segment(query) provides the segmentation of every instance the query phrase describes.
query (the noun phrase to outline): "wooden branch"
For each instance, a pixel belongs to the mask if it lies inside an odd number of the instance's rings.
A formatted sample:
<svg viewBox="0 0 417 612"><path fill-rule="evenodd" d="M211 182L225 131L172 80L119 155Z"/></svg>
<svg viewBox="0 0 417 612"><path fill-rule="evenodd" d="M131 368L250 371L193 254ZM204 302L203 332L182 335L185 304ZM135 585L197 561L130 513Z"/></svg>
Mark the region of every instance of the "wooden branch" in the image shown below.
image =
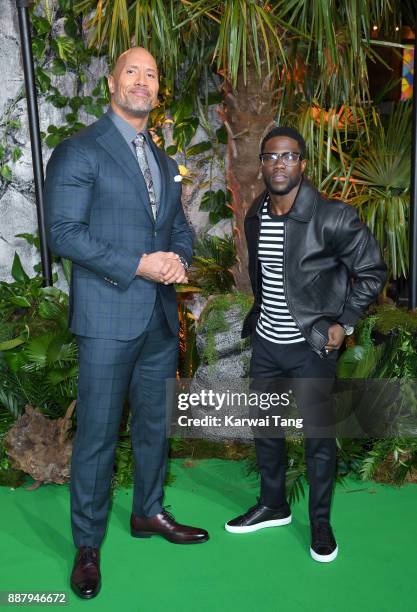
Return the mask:
<svg viewBox="0 0 417 612"><path fill-rule="evenodd" d="M224 124L228 133L229 137L230 137L229 142L233 158L237 158L238 156L237 149L236 145L234 141L234 136L231 128L229 123L226 121L224 121Z"/></svg>

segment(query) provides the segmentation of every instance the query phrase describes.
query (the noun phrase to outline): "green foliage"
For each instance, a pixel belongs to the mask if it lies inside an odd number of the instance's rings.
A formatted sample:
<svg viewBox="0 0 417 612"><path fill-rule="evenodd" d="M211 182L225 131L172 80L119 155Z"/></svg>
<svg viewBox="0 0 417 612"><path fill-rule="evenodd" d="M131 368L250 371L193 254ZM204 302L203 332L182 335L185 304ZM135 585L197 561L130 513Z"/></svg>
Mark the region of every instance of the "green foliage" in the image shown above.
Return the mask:
<svg viewBox="0 0 417 612"><path fill-rule="evenodd" d="M52 254L52 264L60 264L66 280L68 284L70 284L71 274L71 269L72 265L70 260L56 256ZM15 237L24 239L27 243L33 247L35 247L37 251L40 251L40 240L38 234L23 233L21 234L16 234ZM39 261L33 268L39 277L42 272L42 267ZM57 278L56 274L54 274L53 281L56 282Z"/></svg>
<svg viewBox="0 0 417 612"><path fill-rule="evenodd" d="M370 142L358 141L358 149L353 158L351 175L353 180L348 196L351 203L358 208L363 221L368 225L380 244L391 277L407 276L409 261L408 233L409 219L410 158L412 117L412 105L407 103L397 104L387 120L378 120L372 131L372 138Z"/></svg>
<svg viewBox="0 0 417 612"><path fill-rule="evenodd" d="M12 268L13 283L0 282L0 476L0 485L15 486L21 483L24 476L22 472L13 470L3 448L2 439L14 420L22 414L24 407L27 403L39 408L52 417L59 417L64 414L71 400L76 397L77 363L77 349L75 341L67 327L68 309L68 296L55 287L42 287L42 276L29 277L22 265L17 252L14 257ZM30 234L21 235L30 243L37 244L37 238Z"/></svg>
<svg viewBox="0 0 417 612"><path fill-rule="evenodd" d="M16 234L15 237L18 238L23 238L26 242L32 246L33 246L38 250L40 250L40 243L39 236L34 234L27 233L24 233L20 234Z"/></svg>
<svg viewBox="0 0 417 612"><path fill-rule="evenodd" d="M215 335L228 330L229 326L225 318L223 311L214 309L207 317L205 322L206 332L206 344L202 356L202 360L210 366L214 366L218 362L218 358L215 343Z"/></svg>
<svg viewBox="0 0 417 612"><path fill-rule="evenodd" d="M208 78L207 66L213 62L218 73L235 88L240 78L246 84L248 64L252 64L260 80L271 75L275 76L281 88L293 92L302 90L306 98L319 98L320 104L335 105L368 99L368 62L376 60L375 42L388 46L387 37L397 37L390 24L399 22L400 3L389 0L376 0L366 3L356 0L344 0L335 4L324 0L309 3L304 0L281 0L268 4L260 0L198 0L194 2L151 0L104 0L97 5L96 0L79 0L75 6L76 11L85 17L92 47L108 52L112 60L131 45L132 37L136 44L144 46L157 58L170 90L180 70L187 66L185 77L179 85L185 93L190 91L190 86ZM376 22L385 36L385 41L370 40L371 28ZM300 78L300 68L304 71L303 82Z"/></svg>
<svg viewBox="0 0 417 612"><path fill-rule="evenodd" d="M214 225L224 218L233 218L233 212L229 203L230 201L230 196L227 196L223 190L220 189L216 191L208 190L201 199L200 210L209 212L209 222Z"/></svg>
<svg viewBox="0 0 417 612"><path fill-rule="evenodd" d="M211 150L212 146L211 142L207 141L202 141L197 144L192 146L187 149L186 153L188 157L198 155L204 152Z"/></svg>
<svg viewBox="0 0 417 612"><path fill-rule="evenodd" d="M358 477L361 472L364 458L366 455L369 448L372 448L372 442L363 439L340 438L336 440L337 446L337 473L339 478L343 480L343 476L354 475Z"/></svg>
<svg viewBox="0 0 417 612"><path fill-rule="evenodd" d="M371 28L376 23L382 33L391 37L395 36L394 32L388 32L390 23L397 23L400 4L389 0L379 0L371 2L363 2L359 0L342 0L336 3L325 0L310 2L303 0L279 0L275 5L275 10L286 23L296 29L297 33L293 46L299 57L299 61L305 63L308 67L303 85L307 94L319 99L321 105L334 106L343 103L353 104L369 98L368 79L368 64L378 58L374 47L375 41L370 39ZM287 73L290 87L295 85L296 77L289 69ZM385 40L382 44L390 46Z"/></svg>
<svg viewBox="0 0 417 612"><path fill-rule="evenodd" d="M7 164L6 164L1 167L0 172L1 175L6 182L10 182L12 179L12 172L10 168Z"/></svg>
<svg viewBox="0 0 417 612"><path fill-rule="evenodd" d="M3 404L3 393L0 388L0 486L16 487L22 483L25 475L19 470L14 470L11 466L10 462L5 452L3 445L3 439L8 430L12 426L15 415L13 413L12 409L5 408ZM0 376L1 374L1 367L0 369Z"/></svg>
<svg viewBox="0 0 417 612"><path fill-rule="evenodd" d="M222 126L216 130L216 135L218 143L226 145L228 142L228 136L227 131L224 126Z"/></svg>
<svg viewBox="0 0 417 612"><path fill-rule="evenodd" d="M7 425L11 424L13 418L16 419L21 413L21 407L18 402L17 397L11 393L7 393L6 389L0 389L0 404L2 416L2 423ZM0 368L0 372L5 376L7 376L4 366ZM10 417L7 419L4 417L6 416Z"/></svg>
<svg viewBox="0 0 417 612"><path fill-rule="evenodd" d="M251 297L243 293L235 292L228 294L223 294L215 296L209 300L199 319L199 328L203 327L212 326L213 328L218 328L217 331L225 331L225 329L220 329L226 325L226 330L228 326L224 322L224 313L225 313L232 308L237 307L239 308L241 316L244 317L251 308L253 301ZM211 324L209 322L209 318L213 318L214 321L219 321Z"/></svg>
<svg viewBox="0 0 417 612"><path fill-rule="evenodd" d="M392 306L383 305L383 306L374 307L370 316L360 321L355 332L355 344L347 349L338 360L338 378L417 378L417 317L416 313ZM384 342L376 345L372 338L372 333L378 333L384 336Z"/></svg>
<svg viewBox="0 0 417 612"><path fill-rule="evenodd" d="M263 61L266 56L266 69L268 73L279 60L285 62L286 57L278 28L283 25L275 10L265 7L262 2L247 2L243 0L229 0L223 3L216 0L199 0L193 3L183 2L179 0L136 2L104 0L99 9L93 0L79 0L76 4L76 10L88 17L87 26L91 33L91 44L100 49L106 49L112 59L129 46L132 35L137 43L145 46L159 59L169 84L173 82L186 57L189 62L189 70L185 80L188 85L199 80L210 60L216 60L218 71L224 71L235 85L240 69L246 81L247 61L253 61L259 75L263 69Z"/></svg>
<svg viewBox="0 0 417 612"><path fill-rule="evenodd" d="M360 217L370 228L381 246L390 277L408 276L408 244L410 165L411 127L411 105L407 103L396 104L387 118L381 118L375 105L359 103L337 107L320 106L320 100L301 98L294 103L285 94L281 99L278 115L278 122L285 116L285 122L299 129L307 142L307 174L316 186L330 197L343 199L357 208ZM292 110L288 110L287 105L292 105Z"/></svg>
<svg viewBox="0 0 417 612"><path fill-rule="evenodd" d="M387 122L368 103L367 62L377 57L369 34L372 23L388 29L399 3L383 0L364 3L357 0L334 3L291 0L273 2L233 0L199 0L191 3L178 0L102 0L78 0L74 11L72 0L59 0L57 17L64 17L64 32L53 38L50 19L33 15L33 48L38 88L55 107L67 109L66 124L48 127L44 141L51 147L84 126L79 119L81 109L98 118L109 100L106 79L101 76L91 96L64 97L52 83L54 77L76 72L78 90L87 78L84 71L94 53L83 45L81 13L93 48L108 52L111 59L134 43L147 47L156 57L164 75L160 85L163 103L153 114L163 122L169 105L174 124L174 145L166 152L187 157L215 150L216 144L227 144L227 134L224 126L204 142L189 146L199 126L205 125L199 109L198 87L206 90L205 104L220 103L219 93L207 93L213 82L213 69L222 77L225 92L246 80L248 62L255 66L258 76L272 76L277 90L278 116L300 128L308 143L309 172L318 187L333 196L346 198L356 206L383 246L385 259L393 276L406 275L408 268L408 206L410 109L401 104ZM44 293L40 277L29 278L16 257L13 266L14 283L0 285L0 374L5 383L0 395L0 403L8 414L16 416L27 399L59 414L60 399L74 396L72 384L76 371L73 341L66 328L66 297ZM377 313L359 325L355 346L350 347L339 360L339 375L347 377L416 377L415 325L397 313ZM195 280L206 294L229 292L235 284L231 270L236 261L232 237L221 239L203 238L197 245L194 267ZM290 442L289 495L294 498L303 493L304 470L299 441ZM221 295L213 311L204 315L210 330L206 359L214 361L214 334L225 329L224 312L232 305ZM345 472L355 470L372 445L339 442L339 463ZM208 211L211 223L232 215L223 192L206 192L200 209ZM6 183L13 179L10 163L18 161L21 150L0 144L0 175ZM131 470L130 449L122 446L119 455L123 473ZM381 446L372 458L376 466L384 453L397 451ZM381 345L373 341L377 331L387 336ZM399 444L398 458L407 454L407 443ZM184 311L188 333L192 335L192 324ZM9 120L8 129L19 129L18 123ZM70 270L68 262L63 264L68 279Z"/></svg>
<svg viewBox="0 0 417 612"><path fill-rule="evenodd" d="M410 311L404 308L396 307L389 305L382 305L374 308L372 317L375 317L375 330L386 335L390 333L398 333L402 330L412 334L417 334L417 313L414 311Z"/></svg>
<svg viewBox="0 0 417 612"><path fill-rule="evenodd" d="M12 269L12 275L14 279L13 283L0 282L0 352L0 365L2 377L2 387L0 391L0 404L16 417L20 414L25 404L29 403L51 414L60 416L76 396L77 358L77 349L75 341L67 327L68 296L56 287L42 287L42 277L37 276L30 278L23 268L18 255L15 254Z"/></svg>
<svg viewBox="0 0 417 612"><path fill-rule="evenodd" d="M134 480L134 458L130 435L128 431L127 431L120 435L118 445L116 449L116 453L112 485L113 491L117 488L129 488L133 486ZM174 479L173 475L169 472L169 465L164 485L167 486L171 485Z"/></svg>
<svg viewBox="0 0 417 612"><path fill-rule="evenodd" d="M417 317L416 313L385 305L373 308L369 316L360 321L355 330L355 344L347 349L339 359L338 366L338 378L377 378L400 379L400 389L406 405L405 418L399 421L394 436L387 439L359 439L341 438L337 439L338 462L337 478L341 483L345 477L353 475L364 480L375 479L379 481L400 485L406 481L416 481L417 473L417 438L404 437L401 432L404 424L409 437L411 428L406 421L407 413L413 416L412 423L414 423L417 406L415 394L415 380L417 376L417 341L415 332ZM306 474L301 439L287 439L287 452L288 456L287 479L288 496L290 500L295 500L304 495ZM257 470L254 453L248 464L250 470ZM388 398L380 397L376 407L381 408L381 404ZM374 338L377 334L378 345Z"/></svg>
<svg viewBox="0 0 417 612"><path fill-rule="evenodd" d="M400 485L410 478L416 481L417 467L417 439L413 438L412 439L392 438L394 439L377 440L363 461L360 469L361 475L364 480L374 478L383 482L388 482Z"/></svg>
<svg viewBox="0 0 417 612"><path fill-rule="evenodd" d="M29 279L29 277L26 273L23 268L19 257L17 253L15 254L12 266L12 276L16 282L25 285Z"/></svg>
<svg viewBox="0 0 417 612"><path fill-rule="evenodd" d="M230 292L234 284L234 278L231 269L236 261L236 252L233 237L229 236L222 238L215 236L207 236L197 241L195 245L195 255L193 261L193 268L191 276L192 282L198 284L202 289L204 295Z"/></svg>
<svg viewBox="0 0 417 612"><path fill-rule="evenodd" d="M70 136L74 133L78 131L86 125L76 122L72 115L70 119L69 119L67 114L67 120L70 121L71 125L63 126L58 127L53 125L49 125L47 129L47 135L44 134L44 138L46 143L50 148L54 148L62 140Z"/></svg>
<svg viewBox="0 0 417 612"><path fill-rule="evenodd" d="M35 71L37 87L42 94L47 94L45 98L57 108L69 108L70 112L66 114L66 124L48 126L47 131L43 136L46 143L49 147L53 148L63 139L75 133L85 126L79 119L78 114L81 108L88 114L98 118L102 115L109 100L107 88L104 84L101 76L93 92L93 96L77 96L72 97L63 96L57 87L52 84L52 76L63 76L70 72L75 73L78 81L77 90L86 81L85 68L90 64L93 52L84 45L82 33L82 22L73 10L72 2L60 2L55 18L62 18L64 22L64 34L53 36L51 24L46 17L32 15L33 31L32 47L36 66Z"/></svg>
<svg viewBox="0 0 417 612"><path fill-rule="evenodd" d="M113 488L128 488L132 486L134 481L133 479L134 471L134 459L130 435L126 432L121 434L116 451L115 464L115 468L112 483Z"/></svg>
<svg viewBox="0 0 417 612"><path fill-rule="evenodd" d="M176 143L177 150L183 152L189 144L195 134L199 123L198 118L194 117L187 117L183 121L175 123L173 131L173 137Z"/></svg>
<svg viewBox="0 0 417 612"><path fill-rule="evenodd" d="M406 431L408 435L414 429L415 415L417 411L417 403L415 395L415 381L417 377L417 314L413 312L387 305L381 305L373 308L370 316L360 321L355 331L355 344L347 349L340 358L338 364L338 378L359 378L398 379L398 392L394 394L395 409L398 413L394 430L390 439L363 441L362 451L357 456L355 462L355 470L364 479L376 477L382 481L400 484L409 477L415 477L417 465L417 443L415 438L404 437L402 432ZM393 383L387 385L387 397L377 398L376 410L381 410L385 399L389 403ZM402 398L400 409L397 405L399 396ZM407 417L411 416L411 426Z"/></svg>
<svg viewBox="0 0 417 612"><path fill-rule="evenodd" d="M42 276L28 277L16 252L12 268L13 283L0 282L0 486L18 486L24 478L24 473L12 469L2 444L3 437L16 419L22 414L25 404L29 403L54 418L63 416L70 402L77 397L77 380L78 372L77 345L67 325L68 313L68 296L55 287L42 287ZM130 439L127 432L122 432L116 452L115 474L113 481L113 487L129 487L133 481L133 457ZM39 239L31 234L21 234L24 239L36 246ZM171 483L172 477L168 476L167 484Z"/></svg>
<svg viewBox="0 0 417 612"><path fill-rule="evenodd" d="M371 334L376 322L376 317L367 317L358 324L355 331L355 344L348 347L338 359L337 370L337 374L338 378L369 378L375 371L378 362L381 357L383 346L375 346L372 341Z"/></svg>
<svg viewBox="0 0 417 612"><path fill-rule="evenodd" d="M11 141L10 136L13 131L20 128L20 122L16 120L11 119L10 115L12 111L12 107L10 107L3 120L3 141L0 145L0 176L5 183L11 182L13 178L12 170L9 164L12 163L16 163L22 155L21 149L13 143Z"/></svg>
<svg viewBox="0 0 417 612"><path fill-rule="evenodd" d="M123 51L134 44L146 47L157 59L163 76L162 89L172 91L176 82L183 93L191 90L192 84L197 82L209 63L205 36L201 36L196 24L192 22L180 33L174 28L191 14L189 4L175 0L149 0L145 2L139 2L104 0L99 8L94 0L78 0L75 4L75 11L85 17L85 25L88 29L91 46L108 54L112 62ZM188 57L188 68L184 70L184 61ZM180 72L182 79L177 79Z"/></svg>

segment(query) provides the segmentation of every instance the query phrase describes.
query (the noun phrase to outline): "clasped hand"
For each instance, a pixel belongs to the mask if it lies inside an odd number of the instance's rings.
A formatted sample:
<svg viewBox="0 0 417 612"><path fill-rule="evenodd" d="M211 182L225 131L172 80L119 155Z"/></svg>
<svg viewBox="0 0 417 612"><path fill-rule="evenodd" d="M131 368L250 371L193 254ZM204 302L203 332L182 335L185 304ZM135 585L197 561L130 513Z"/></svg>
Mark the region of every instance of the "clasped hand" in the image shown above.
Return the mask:
<svg viewBox="0 0 417 612"><path fill-rule="evenodd" d="M159 251L149 254L143 255L140 261L136 274L152 281L162 283L166 285L174 283L188 283L186 273L178 255L172 252Z"/></svg>

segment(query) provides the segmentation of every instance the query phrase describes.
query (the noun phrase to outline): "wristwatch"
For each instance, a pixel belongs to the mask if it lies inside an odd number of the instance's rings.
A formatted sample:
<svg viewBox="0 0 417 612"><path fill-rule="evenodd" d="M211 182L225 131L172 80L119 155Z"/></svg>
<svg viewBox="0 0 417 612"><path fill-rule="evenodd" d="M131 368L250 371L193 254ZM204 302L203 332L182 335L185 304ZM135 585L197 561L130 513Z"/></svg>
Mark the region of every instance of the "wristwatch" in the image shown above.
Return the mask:
<svg viewBox="0 0 417 612"><path fill-rule="evenodd" d="M189 265L187 261L182 255L178 255L178 257L185 271L187 272L189 268Z"/></svg>
<svg viewBox="0 0 417 612"><path fill-rule="evenodd" d="M346 337L347 336L351 336L354 332L354 328L352 325L346 324L342 324L343 329L344 329Z"/></svg>

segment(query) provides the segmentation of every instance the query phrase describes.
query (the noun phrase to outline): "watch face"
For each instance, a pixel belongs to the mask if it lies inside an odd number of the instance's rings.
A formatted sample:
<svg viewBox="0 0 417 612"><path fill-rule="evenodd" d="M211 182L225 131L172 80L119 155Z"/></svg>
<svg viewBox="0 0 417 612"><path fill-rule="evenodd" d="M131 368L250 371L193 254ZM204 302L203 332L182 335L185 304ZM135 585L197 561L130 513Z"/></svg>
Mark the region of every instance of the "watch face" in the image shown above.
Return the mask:
<svg viewBox="0 0 417 612"><path fill-rule="evenodd" d="M354 327L349 325L345 325L344 327L343 325L345 332L345 334L348 336L352 335L354 331Z"/></svg>

